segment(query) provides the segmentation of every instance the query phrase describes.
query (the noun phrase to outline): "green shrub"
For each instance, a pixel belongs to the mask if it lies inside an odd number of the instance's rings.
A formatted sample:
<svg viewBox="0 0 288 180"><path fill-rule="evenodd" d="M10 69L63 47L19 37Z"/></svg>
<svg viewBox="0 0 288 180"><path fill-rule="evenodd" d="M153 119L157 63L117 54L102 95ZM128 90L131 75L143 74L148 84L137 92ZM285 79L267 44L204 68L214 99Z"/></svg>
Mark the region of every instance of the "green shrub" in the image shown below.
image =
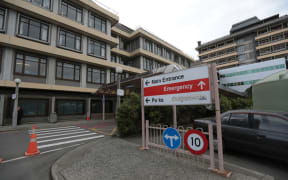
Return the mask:
<svg viewBox="0 0 288 180"><path fill-rule="evenodd" d="M117 112L117 116L116 118L118 130L120 136L126 136L136 134L139 130L141 131L141 121L140 114L141 116L141 102L139 94L133 93L132 94L126 97L123 102L120 106ZM139 127L140 125L140 129Z"/></svg>

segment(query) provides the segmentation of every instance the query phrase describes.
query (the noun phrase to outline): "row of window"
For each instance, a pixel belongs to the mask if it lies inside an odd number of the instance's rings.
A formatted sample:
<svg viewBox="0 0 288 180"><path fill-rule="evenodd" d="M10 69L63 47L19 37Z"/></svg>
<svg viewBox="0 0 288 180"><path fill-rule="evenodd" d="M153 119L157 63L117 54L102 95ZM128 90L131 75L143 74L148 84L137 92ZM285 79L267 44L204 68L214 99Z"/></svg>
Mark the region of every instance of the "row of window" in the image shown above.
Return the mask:
<svg viewBox="0 0 288 180"><path fill-rule="evenodd" d="M224 46L229 45L235 42L234 41L233 39L232 39L230 39L224 42L221 42L217 44L214 44L210 46L201 48L199 51L199 53L201 53L212 50L218 48L220 48Z"/></svg>
<svg viewBox="0 0 288 180"><path fill-rule="evenodd" d="M16 53L15 74L22 75L42 77L45 78L47 75L47 57L43 56L33 55L27 53L23 53L17 52L19 53ZM57 61L56 66L56 79L59 80L63 80L80 81L80 75L81 69L80 64L73 63L71 62ZM90 83L101 84L105 84L106 82L106 74L105 70L100 68L94 67L87 67L87 82ZM115 76L115 72L112 71L111 70L110 75L111 82L113 82L118 79L116 74ZM121 75L121 79L127 78L126 77L126 73L122 73ZM1 50L0 53L1 55Z"/></svg>
<svg viewBox="0 0 288 180"><path fill-rule="evenodd" d="M22 37L47 43L49 42L49 24L46 23L38 20L21 15L20 15L18 35ZM58 46L71 50L77 51L80 52L82 51L82 35L59 27L58 29L59 37ZM88 55L90 55L101 58L106 58L106 44L103 42L94 39L88 38Z"/></svg>
<svg viewBox="0 0 288 180"><path fill-rule="evenodd" d="M226 55L227 54L229 54L235 52L235 48L231 48L227 49L216 52L202 56L201 55L201 60L205 60L209 58L213 58Z"/></svg>
<svg viewBox="0 0 288 180"><path fill-rule="evenodd" d="M264 48L260 49L257 51L257 55L260 56L268 54L277 52L281 51L286 50L288 49L288 43L282 43L280 44L276 44L278 45L271 46Z"/></svg>
<svg viewBox="0 0 288 180"><path fill-rule="evenodd" d="M243 71L235 72L226 74L222 74L221 73L220 78L224 78L236 76L239 76L248 74L252 74L260 72L270 71L280 69L286 69L285 64L278 64L280 65L269 66L260 68L252 69Z"/></svg>
<svg viewBox="0 0 288 180"><path fill-rule="evenodd" d="M23 110L23 113L24 117L43 116L48 116L49 106L49 100L47 99L24 99L20 98L19 103ZM59 115L84 115L85 113L85 109L86 105L85 100L72 100L56 99L56 103L55 110L58 116ZM103 106L102 105L102 101L100 100L92 100L91 103L91 113L102 113ZM109 100L105 100L105 113L113 113L113 101Z"/></svg>
<svg viewBox="0 0 288 180"><path fill-rule="evenodd" d="M288 26L288 22L283 23L274 25L272 25L266 26L265 28L261 29L258 31L257 30L257 35L259 35L267 33L278 30L285 28L287 28Z"/></svg>
<svg viewBox="0 0 288 180"><path fill-rule="evenodd" d="M284 31L286 32L279 33L272 36L267 37L260 39L257 41L256 42L257 46L259 46L274 42L286 39L288 39L288 31Z"/></svg>
<svg viewBox="0 0 288 180"><path fill-rule="evenodd" d="M159 62L152 59L151 59L144 57L143 58L143 69L149 71L153 71L151 70L159 68L163 66L164 66L164 64Z"/></svg>
<svg viewBox="0 0 288 180"><path fill-rule="evenodd" d="M235 61L236 60L236 56L232 56L230 57L219 59L217 60L216 63L218 65L224 64ZM212 63L214 62L213 60Z"/></svg>
<svg viewBox="0 0 288 180"><path fill-rule="evenodd" d="M247 81L237 82L230 83L222 84L224 87L239 86L246 85L250 85L254 84L258 81L259 81L259 79L257 80L251 80Z"/></svg>
<svg viewBox="0 0 288 180"><path fill-rule="evenodd" d="M68 0L59 0L60 4L59 8L59 13L60 15L68 18L79 23L83 24L84 19L83 8L76 4L75 4ZM102 17L91 12L89 12L89 14L88 23L89 27L93 28L104 33L107 33L106 20ZM52 10L52 0L26 0L40 7Z"/></svg>

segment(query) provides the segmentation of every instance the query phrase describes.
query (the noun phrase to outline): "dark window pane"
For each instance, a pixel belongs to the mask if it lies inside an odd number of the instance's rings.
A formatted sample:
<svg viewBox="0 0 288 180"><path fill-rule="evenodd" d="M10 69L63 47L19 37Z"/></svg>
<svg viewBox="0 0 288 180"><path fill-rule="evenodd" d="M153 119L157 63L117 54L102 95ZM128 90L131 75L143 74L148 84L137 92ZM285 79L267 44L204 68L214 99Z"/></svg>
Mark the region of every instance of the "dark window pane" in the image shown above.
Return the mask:
<svg viewBox="0 0 288 180"><path fill-rule="evenodd" d="M70 33L66 33L66 42L67 44L66 45L68 48L75 49L74 44L75 46L74 42L75 44L75 36L74 35Z"/></svg>
<svg viewBox="0 0 288 180"><path fill-rule="evenodd" d="M23 110L24 117L27 116L47 116L48 114L47 110L48 108L48 102L47 100L35 99L31 100L27 99L21 99L20 98L19 103Z"/></svg>
<svg viewBox="0 0 288 180"><path fill-rule="evenodd" d="M67 16L71 19L76 20L76 8L75 8L70 5L68 5L68 11Z"/></svg>
<svg viewBox="0 0 288 180"><path fill-rule="evenodd" d="M80 69L75 69L75 80L80 80Z"/></svg>
<svg viewBox="0 0 288 180"><path fill-rule="evenodd" d="M26 19L21 17L20 28L20 32L18 32L22 35L28 36L28 31L29 23L28 25L29 21Z"/></svg>
<svg viewBox="0 0 288 180"><path fill-rule="evenodd" d="M70 64L68 64L64 63L63 70L63 79L72 80L74 80L74 65Z"/></svg>
<svg viewBox="0 0 288 180"><path fill-rule="evenodd" d="M57 108L56 111L59 115L71 115L84 114L84 108L85 106L84 101L78 100L57 100L56 103Z"/></svg>
<svg viewBox="0 0 288 180"><path fill-rule="evenodd" d="M245 127L249 127L248 120L248 114L232 113L230 119L229 124L234 126Z"/></svg>
<svg viewBox="0 0 288 180"><path fill-rule="evenodd" d="M91 113L102 113L103 105L102 106L102 101L100 100L94 100L96 101L91 101Z"/></svg>
<svg viewBox="0 0 288 180"><path fill-rule="evenodd" d="M38 75L38 70L39 72L38 68L39 60L37 57L26 56L26 58L24 68L24 74L33 75Z"/></svg>
<svg viewBox="0 0 288 180"><path fill-rule="evenodd" d="M40 23L33 21L30 20L29 34L28 36L36 39L40 39Z"/></svg>
<svg viewBox="0 0 288 180"><path fill-rule="evenodd" d="M43 7L49 9L50 9L50 1L52 0L43 0Z"/></svg>
<svg viewBox="0 0 288 180"><path fill-rule="evenodd" d="M40 76L46 76L46 64L42 63L40 63Z"/></svg>
<svg viewBox="0 0 288 180"><path fill-rule="evenodd" d="M47 25L43 25L42 23L41 28L41 40L46 41L48 41L48 26Z"/></svg>
<svg viewBox="0 0 288 180"><path fill-rule="evenodd" d="M5 12L5 10L1 9L0 10L0 30L4 28Z"/></svg>
<svg viewBox="0 0 288 180"><path fill-rule="evenodd" d="M262 123L261 123L259 128L262 130L274 131L283 133L287 133L288 131L288 121L278 117L273 116L269 116L263 115L262 118Z"/></svg>
<svg viewBox="0 0 288 180"><path fill-rule="evenodd" d="M68 8L66 3L64 2L62 2L61 9L61 15L66 16L67 16L67 8Z"/></svg>
<svg viewBox="0 0 288 180"><path fill-rule="evenodd" d="M15 72L18 73L22 73L23 64L23 60L21 59L17 59L16 61L16 65Z"/></svg>

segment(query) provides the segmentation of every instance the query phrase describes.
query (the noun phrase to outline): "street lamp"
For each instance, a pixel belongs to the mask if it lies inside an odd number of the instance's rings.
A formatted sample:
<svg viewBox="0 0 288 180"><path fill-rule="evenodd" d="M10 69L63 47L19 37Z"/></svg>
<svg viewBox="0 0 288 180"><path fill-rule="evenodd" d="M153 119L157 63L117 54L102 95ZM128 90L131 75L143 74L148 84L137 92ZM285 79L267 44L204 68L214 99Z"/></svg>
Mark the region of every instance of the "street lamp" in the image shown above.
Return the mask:
<svg viewBox="0 0 288 180"><path fill-rule="evenodd" d="M117 118L117 113L118 109L120 106L120 95L118 93L118 89L120 89L120 75L123 71L124 70L120 67L116 67L117 79L117 97L116 112L116 116Z"/></svg>
<svg viewBox="0 0 288 180"><path fill-rule="evenodd" d="M15 94L14 98L15 98L14 102L13 113L12 122L12 126L13 128L17 127L17 121L18 111L17 113L18 102L19 86L20 82L21 84L21 79L17 79L19 78L15 79L14 81L16 84Z"/></svg>

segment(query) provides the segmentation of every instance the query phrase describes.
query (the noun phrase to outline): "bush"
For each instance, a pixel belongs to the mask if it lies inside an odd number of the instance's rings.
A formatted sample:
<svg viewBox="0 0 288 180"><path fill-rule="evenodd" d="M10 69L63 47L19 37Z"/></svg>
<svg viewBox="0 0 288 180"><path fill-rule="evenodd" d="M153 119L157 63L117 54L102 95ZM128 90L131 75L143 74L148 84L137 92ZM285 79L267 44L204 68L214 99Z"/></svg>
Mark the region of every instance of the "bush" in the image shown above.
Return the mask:
<svg viewBox="0 0 288 180"><path fill-rule="evenodd" d="M141 123L139 123L141 119L141 99L139 95L135 93L131 93L131 95L126 97L123 102L120 106L117 112L117 118L116 116L118 131L121 137L122 136L126 136L130 135L135 134L140 130L141 132ZM140 125L140 129L139 127Z"/></svg>

